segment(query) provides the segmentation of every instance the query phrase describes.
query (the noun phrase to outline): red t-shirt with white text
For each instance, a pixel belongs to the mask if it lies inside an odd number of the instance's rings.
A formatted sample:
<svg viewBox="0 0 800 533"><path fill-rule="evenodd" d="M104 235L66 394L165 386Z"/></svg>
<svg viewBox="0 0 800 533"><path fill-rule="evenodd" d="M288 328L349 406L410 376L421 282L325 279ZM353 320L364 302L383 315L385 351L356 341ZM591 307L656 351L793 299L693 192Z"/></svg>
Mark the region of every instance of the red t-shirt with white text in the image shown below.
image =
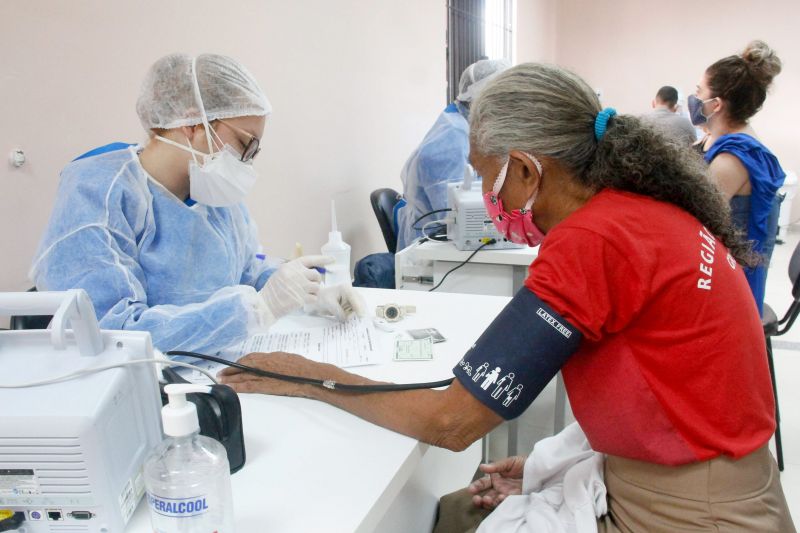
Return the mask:
<svg viewBox="0 0 800 533"><path fill-rule="evenodd" d="M676 206L634 194L607 189L602 191L548 233L531 268L525 285L584 334L583 343L562 369L572 409L595 451L672 466L711 458L723 454L737 459L767 443L775 429L774 404L763 333L759 315L740 265L698 220Z"/></svg>

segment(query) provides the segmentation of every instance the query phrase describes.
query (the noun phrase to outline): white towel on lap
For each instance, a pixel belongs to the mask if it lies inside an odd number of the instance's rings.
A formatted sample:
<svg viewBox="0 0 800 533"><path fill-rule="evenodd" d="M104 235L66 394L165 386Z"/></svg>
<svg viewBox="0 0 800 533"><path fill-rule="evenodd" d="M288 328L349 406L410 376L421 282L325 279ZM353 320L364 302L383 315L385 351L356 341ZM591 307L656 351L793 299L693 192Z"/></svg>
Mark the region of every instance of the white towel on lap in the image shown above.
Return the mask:
<svg viewBox="0 0 800 533"><path fill-rule="evenodd" d="M603 455L592 450L578 423L573 423L557 435L538 442L525 463L523 481L523 494L506 498L480 525L477 533L597 533L596 519L607 512L606 491L603 479Z"/></svg>

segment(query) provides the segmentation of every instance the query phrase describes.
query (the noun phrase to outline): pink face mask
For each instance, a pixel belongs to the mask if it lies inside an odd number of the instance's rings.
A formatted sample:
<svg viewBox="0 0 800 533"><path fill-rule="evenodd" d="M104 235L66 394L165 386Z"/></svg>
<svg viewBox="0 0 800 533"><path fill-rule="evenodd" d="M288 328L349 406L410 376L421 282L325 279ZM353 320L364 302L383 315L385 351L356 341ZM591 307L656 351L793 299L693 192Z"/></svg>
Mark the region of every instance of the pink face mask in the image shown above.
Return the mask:
<svg viewBox="0 0 800 533"><path fill-rule="evenodd" d="M505 180L510 160L507 160L501 169L492 190L484 194L484 203L489 216L500 234L514 243L523 244L533 247L539 245L544 236L540 229L534 224L531 208L538 193L538 189L529 199L524 207L509 213L504 210L502 201L499 195ZM524 154L532 160L541 176L542 172L542 165L533 155Z"/></svg>

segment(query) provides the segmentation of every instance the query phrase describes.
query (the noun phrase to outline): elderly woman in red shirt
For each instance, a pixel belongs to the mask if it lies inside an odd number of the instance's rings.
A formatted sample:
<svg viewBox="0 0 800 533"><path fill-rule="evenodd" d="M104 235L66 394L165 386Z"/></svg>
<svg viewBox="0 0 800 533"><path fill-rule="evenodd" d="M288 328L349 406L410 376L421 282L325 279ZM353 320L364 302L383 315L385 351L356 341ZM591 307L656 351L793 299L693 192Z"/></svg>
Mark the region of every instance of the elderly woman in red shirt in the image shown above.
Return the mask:
<svg viewBox="0 0 800 533"><path fill-rule="evenodd" d="M497 76L472 105L470 161L482 177L487 209L499 230L514 241L542 245L525 285L453 369L455 379L447 389L357 394L274 380L235 370L224 371L224 380L239 391L301 396L329 402L372 422L438 446L461 451L503 421L520 415L561 369L574 413L593 449L607 455L605 470L609 512L598 524L600 531L795 531L767 444L775 429L773 398L760 319L741 266L754 264L757 258L731 227L729 207L707 178L701 161L641 124L640 119L601 108L594 91L579 77L558 67L524 63ZM370 384L367 379L289 353L249 354L241 362L267 370L352 384ZM490 509L506 494L518 491L519 460L484 468L492 473L474 502ZM484 366L498 380L514 374L506 392L497 396L469 371ZM477 512L474 524L442 515L436 531L464 531L475 527L482 516Z"/></svg>

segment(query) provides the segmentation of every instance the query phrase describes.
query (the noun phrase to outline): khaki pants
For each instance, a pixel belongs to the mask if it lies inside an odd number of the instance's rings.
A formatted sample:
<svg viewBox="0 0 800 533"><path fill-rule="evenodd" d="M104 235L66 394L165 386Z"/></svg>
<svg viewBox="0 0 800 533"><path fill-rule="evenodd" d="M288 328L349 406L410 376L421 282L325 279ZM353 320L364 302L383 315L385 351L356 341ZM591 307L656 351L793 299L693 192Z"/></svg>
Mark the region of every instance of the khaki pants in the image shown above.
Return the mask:
<svg viewBox="0 0 800 533"><path fill-rule="evenodd" d="M676 467L672 467L608 456L605 465L605 481L608 493L608 513L598 521L599 533L626 533L723 532L794 533L795 529L781 487L775 462L766 446L737 461L722 457L708 461ZM472 508L470 495L463 490L443 497L440 502L439 517L433 533L473 533L489 512Z"/></svg>
<svg viewBox="0 0 800 533"><path fill-rule="evenodd" d="M600 533L633 532L645 531L657 533L716 531L733 532L770 532L791 533L795 530L780 483L777 466L766 445L738 461L724 457L677 467L672 467L608 456L605 467L605 481L608 493L609 514L598 523Z"/></svg>

